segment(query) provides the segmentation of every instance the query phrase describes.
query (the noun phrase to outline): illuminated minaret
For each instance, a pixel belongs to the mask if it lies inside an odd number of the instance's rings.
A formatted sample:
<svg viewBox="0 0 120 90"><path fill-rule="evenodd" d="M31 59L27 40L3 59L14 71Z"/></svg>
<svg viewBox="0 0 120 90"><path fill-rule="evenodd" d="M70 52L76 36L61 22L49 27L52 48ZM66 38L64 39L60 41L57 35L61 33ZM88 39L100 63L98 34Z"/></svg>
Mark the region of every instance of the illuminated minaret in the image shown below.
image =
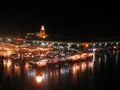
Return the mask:
<svg viewBox="0 0 120 90"><path fill-rule="evenodd" d="M42 25L40 30L39 37L44 39L48 37L48 35L47 35L45 30L44 25Z"/></svg>

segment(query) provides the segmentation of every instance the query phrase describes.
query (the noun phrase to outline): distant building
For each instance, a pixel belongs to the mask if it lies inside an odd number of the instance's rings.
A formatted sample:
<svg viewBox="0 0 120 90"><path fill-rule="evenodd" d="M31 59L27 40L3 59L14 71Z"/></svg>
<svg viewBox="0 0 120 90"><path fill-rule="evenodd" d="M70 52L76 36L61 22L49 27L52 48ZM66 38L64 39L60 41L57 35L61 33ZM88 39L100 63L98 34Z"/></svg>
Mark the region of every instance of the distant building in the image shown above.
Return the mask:
<svg viewBox="0 0 120 90"><path fill-rule="evenodd" d="M37 38L41 39L45 39L48 38L48 34L46 34L46 29L45 31L44 25L41 25L40 31L35 33L26 33L28 34L24 37L27 39L39 39Z"/></svg>
<svg viewBox="0 0 120 90"><path fill-rule="evenodd" d="M46 34L46 31L44 27L44 25L42 25L40 29L40 32L36 33L37 37L44 39L45 39L49 36Z"/></svg>

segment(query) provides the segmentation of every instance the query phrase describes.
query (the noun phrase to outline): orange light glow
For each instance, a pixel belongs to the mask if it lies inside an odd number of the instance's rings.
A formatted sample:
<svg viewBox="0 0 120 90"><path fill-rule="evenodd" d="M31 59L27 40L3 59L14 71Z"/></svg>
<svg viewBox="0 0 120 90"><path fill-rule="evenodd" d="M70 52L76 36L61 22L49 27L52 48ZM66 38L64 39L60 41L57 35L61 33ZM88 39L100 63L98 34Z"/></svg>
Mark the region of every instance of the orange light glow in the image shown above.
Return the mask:
<svg viewBox="0 0 120 90"><path fill-rule="evenodd" d="M85 71L87 67L87 63L86 62L82 62L81 65L81 71L84 72L85 72Z"/></svg>
<svg viewBox="0 0 120 90"><path fill-rule="evenodd" d="M86 44L85 43L85 47L88 47L90 45Z"/></svg>
<svg viewBox="0 0 120 90"><path fill-rule="evenodd" d="M42 74L38 74L38 76L37 74L35 78L38 85L39 84L42 82L43 76Z"/></svg>
<svg viewBox="0 0 120 90"><path fill-rule="evenodd" d="M36 80L38 84L39 83L42 81L42 77L40 76L36 76Z"/></svg>
<svg viewBox="0 0 120 90"><path fill-rule="evenodd" d="M41 30L45 30L44 25L42 25L41 28Z"/></svg>
<svg viewBox="0 0 120 90"><path fill-rule="evenodd" d="M89 43L84 43L82 44L85 48L89 47Z"/></svg>
<svg viewBox="0 0 120 90"><path fill-rule="evenodd" d="M23 38L16 38L17 41L23 41Z"/></svg>

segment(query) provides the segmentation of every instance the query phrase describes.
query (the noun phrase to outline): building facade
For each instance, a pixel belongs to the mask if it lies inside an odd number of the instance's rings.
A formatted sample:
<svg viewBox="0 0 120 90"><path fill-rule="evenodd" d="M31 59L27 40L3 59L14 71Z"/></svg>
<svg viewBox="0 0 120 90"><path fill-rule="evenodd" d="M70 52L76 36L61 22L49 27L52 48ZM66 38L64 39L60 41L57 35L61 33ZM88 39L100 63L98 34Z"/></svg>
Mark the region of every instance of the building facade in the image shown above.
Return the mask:
<svg viewBox="0 0 120 90"><path fill-rule="evenodd" d="M44 39L45 39L49 36L46 34L46 31L44 25L42 25L40 29L40 32L37 33L37 37Z"/></svg>

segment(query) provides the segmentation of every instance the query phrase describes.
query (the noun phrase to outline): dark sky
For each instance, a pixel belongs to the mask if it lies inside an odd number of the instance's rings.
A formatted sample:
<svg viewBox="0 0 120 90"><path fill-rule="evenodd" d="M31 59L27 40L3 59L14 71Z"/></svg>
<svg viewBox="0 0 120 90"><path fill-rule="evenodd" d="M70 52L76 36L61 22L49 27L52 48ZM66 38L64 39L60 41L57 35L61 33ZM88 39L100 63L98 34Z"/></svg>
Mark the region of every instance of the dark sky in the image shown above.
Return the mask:
<svg viewBox="0 0 120 90"><path fill-rule="evenodd" d="M46 29L47 33L57 33L55 34L64 33L80 35L82 34L85 35L93 35L97 34L102 35L108 35L112 34L115 35L119 35L120 24L119 23L119 14L117 10L118 9L102 8L88 8L70 7L53 7L47 6L49 7L37 8L39 7L33 8L16 8L10 8L8 7L4 8L0 8L0 33L5 33L30 32L38 32L40 28L41 25L44 24Z"/></svg>

